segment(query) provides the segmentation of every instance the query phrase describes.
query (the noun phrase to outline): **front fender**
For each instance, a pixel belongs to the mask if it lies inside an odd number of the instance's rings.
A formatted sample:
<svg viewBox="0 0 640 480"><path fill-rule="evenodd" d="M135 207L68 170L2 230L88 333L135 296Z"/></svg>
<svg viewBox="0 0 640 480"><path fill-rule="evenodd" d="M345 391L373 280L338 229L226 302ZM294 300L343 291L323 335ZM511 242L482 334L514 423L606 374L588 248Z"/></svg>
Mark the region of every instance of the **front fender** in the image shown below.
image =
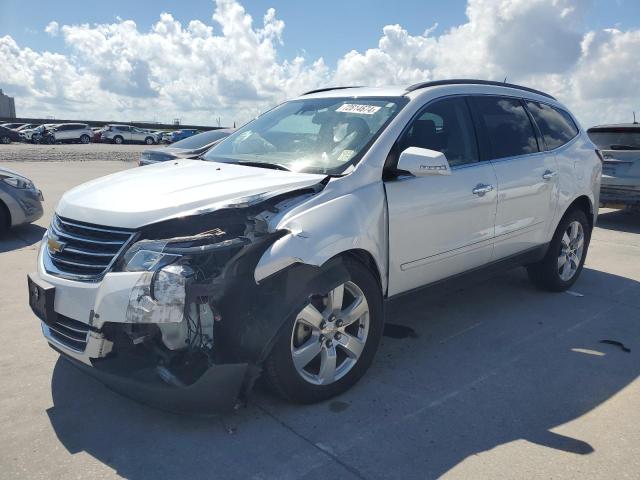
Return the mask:
<svg viewBox="0 0 640 480"><path fill-rule="evenodd" d="M265 251L255 269L254 278L258 283L293 264L300 263L319 267L332 258L344 252L357 249L367 251L375 261L382 284L383 291L386 291L387 279L387 231L386 224L387 218L384 188L381 182L366 186L355 191L315 205L280 223L276 229L287 229L289 233L278 240Z"/></svg>

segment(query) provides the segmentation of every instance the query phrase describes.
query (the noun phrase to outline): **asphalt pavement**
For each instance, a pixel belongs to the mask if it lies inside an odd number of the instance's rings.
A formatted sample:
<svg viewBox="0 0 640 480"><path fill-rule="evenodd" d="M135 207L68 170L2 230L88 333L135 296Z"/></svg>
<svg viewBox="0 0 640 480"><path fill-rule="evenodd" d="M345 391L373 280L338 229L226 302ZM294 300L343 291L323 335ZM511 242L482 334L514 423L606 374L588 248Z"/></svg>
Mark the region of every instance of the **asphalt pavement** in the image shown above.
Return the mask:
<svg viewBox="0 0 640 480"><path fill-rule="evenodd" d="M535 290L528 282L523 268L494 276L442 295L413 295L391 305L386 314L390 327L371 369L356 387L335 400L311 406L289 405L259 387L247 407L225 417L186 417L159 412L122 397L81 373L48 347L27 302L26 274L34 270L38 244L63 191L90 179L134 166L135 151L119 161L12 161L0 151L0 165L17 170L33 179L45 194L45 215L37 224L19 227L0 239L0 459L0 478L126 478L138 480L174 478L305 479L423 479L440 477L465 479L554 478L640 478L640 426L640 215L602 209L582 276L569 293L551 294Z"/></svg>

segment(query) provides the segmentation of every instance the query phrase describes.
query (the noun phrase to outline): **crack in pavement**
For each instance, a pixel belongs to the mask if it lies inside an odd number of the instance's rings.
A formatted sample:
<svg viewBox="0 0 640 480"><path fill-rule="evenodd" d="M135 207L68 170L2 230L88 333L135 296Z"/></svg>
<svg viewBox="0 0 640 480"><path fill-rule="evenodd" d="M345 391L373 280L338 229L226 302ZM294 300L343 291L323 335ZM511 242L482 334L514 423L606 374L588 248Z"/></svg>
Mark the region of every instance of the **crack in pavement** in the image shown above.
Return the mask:
<svg viewBox="0 0 640 480"><path fill-rule="evenodd" d="M310 439L297 431L292 427L278 417L268 409L262 405L254 401L253 404L287 430L323 454L328 457L358 478L362 480L368 480L359 470L343 461L339 457L320 445L315 443Z"/></svg>

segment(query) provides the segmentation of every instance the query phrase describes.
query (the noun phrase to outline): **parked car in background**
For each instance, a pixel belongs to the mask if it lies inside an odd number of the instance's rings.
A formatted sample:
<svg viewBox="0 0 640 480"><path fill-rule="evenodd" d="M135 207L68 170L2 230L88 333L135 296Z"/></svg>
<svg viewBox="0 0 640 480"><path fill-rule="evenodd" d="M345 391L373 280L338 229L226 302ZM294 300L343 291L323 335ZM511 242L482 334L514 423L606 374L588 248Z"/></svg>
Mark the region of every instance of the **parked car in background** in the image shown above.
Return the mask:
<svg viewBox="0 0 640 480"><path fill-rule="evenodd" d="M349 389L365 374L379 346L384 328L384 302L428 285L459 278L462 274L525 265L533 285L554 292L570 289L582 271L598 209L601 167L595 146L563 104L544 92L501 82L451 80L396 87L325 89L309 92L263 114L211 148L200 161L186 159L113 174L74 188L62 196L40 248L36 272L28 276L30 302L47 342L71 362L121 392L160 407L180 411L230 409L246 396L260 373L276 392L289 401L309 403L328 399Z"/></svg>
<svg viewBox="0 0 640 480"><path fill-rule="evenodd" d="M32 129L28 129L22 130L19 133L21 140L27 142L38 143L42 140L43 136L46 132L51 132L59 124L41 124Z"/></svg>
<svg viewBox="0 0 640 480"><path fill-rule="evenodd" d="M5 144L11 143L13 141L17 142L21 141L20 134L14 130L0 125L0 143Z"/></svg>
<svg viewBox="0 0 640 480"><path fill-rule="evenodd" d="M43 213L42 203L44 199L41 191L37 189L32 181L16 172L8 169L0 168L0 233L11 227L26 223L30 223L39 219Z"/></svg>
<svg viewBox="0 0 640 480"><path fill-rule="evenodd" d="M146 150L142 152L138 165L142 166L179 158L197 158L217 143L231 134L235 130L231 129L218 129L197 134L175 143L170 146Z"/></svg>
<svg viewBox="0 0 640 480"><path fill-rule="evenodd" d="M0 126L10 129L16 129L26 124L22 123L3 123L5 124L0 124Z"/></svg>
<svg viewBox="0 0 640 480"><path fill-rule="evenodd" d="M109 142L118 144L129 143L144 143L149 145L158 143L159 139L157 135L137 127L112 124L105 127L102 133L101 140L104 142Z"/></svg>
<svg viewBox="0 0 640 480"><path fill-rule="evenodd" d="M176 142L197 134L201 132L196 129L182 129L170 132L168 136L164 137L168 143L174 143Z"/></svg>
<svg viewBox="0 0 640 480"><path fill-rule="evenodd" d="M102 133L104 129L104 127L92 127L93 135L91 140L93 143L97 143L101 142Z"/></svg>
<svg viewBox="0 0 640 480"><path fill-rule="evenodd" d="M89 144L93 136L93 132L87 124L73 123L63 123L65 124L60 124L53 128L52 134L55 142L68 143L78 143Z"/></svg>
<svg viewBox="0 0 640 480"><path fill-rule="evenodd" d="M40 125L38 124L24 124L18 127L14 129L19 132L20 132L31 129L37 128Z"/></svg>
<svg viewBox="0 0 640 480"><path fill-rule="evenodd" d="M596 126L589 129L588 134L592 141L597 145L602 157L603 167L600 195L600 205L607 207L631 207L636 208L640 207L640 124L635 122L630 124L617 124Z"/></svg>

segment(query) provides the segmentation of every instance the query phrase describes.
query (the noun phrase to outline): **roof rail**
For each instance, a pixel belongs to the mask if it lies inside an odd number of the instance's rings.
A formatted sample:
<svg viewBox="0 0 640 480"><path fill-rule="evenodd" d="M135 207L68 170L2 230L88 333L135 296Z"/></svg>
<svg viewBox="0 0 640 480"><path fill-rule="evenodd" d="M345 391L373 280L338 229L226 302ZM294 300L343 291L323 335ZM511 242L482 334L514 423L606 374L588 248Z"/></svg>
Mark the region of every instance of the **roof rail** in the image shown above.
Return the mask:
<svg viewBox="0 0 640 480"><path fill-rule="evenodd" d="M407 92L411 92L419 89L437 86L448 85L472 84L481 85L487 85L507 87L541 95L551 99L556 100L554 97L544 92L527 87L504 82L472 79L453 79L449 80L442 80L423 82L412 85L406 89Z"/></svg>
<svg viewBox="0 0 640 480"><path fill-rule="evenodd" d="M337 86L335 87L328 87L316 89L303 93L302 96L317 93L328 91L346 89L355 88L359 88L362 86Z"/></svg>

